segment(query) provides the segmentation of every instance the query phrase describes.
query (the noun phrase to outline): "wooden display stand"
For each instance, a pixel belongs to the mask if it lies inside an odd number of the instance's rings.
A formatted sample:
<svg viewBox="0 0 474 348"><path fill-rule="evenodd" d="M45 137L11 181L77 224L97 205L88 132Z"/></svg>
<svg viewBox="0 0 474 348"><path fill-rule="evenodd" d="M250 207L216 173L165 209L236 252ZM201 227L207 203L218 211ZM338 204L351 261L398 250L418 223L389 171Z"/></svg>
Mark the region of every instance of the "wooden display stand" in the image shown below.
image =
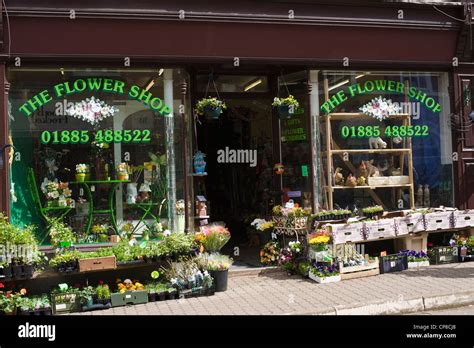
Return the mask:
<svg viewBox="0 0 474 348"><path fill-rule="evenodd" d="M378 188L392 188L397 191L397 199L400 199L403 189L409 188L410 192L410 208L415 209L413 174L412 145L410 137L403 138L403 147L391 149L342 149L333 141L331 121L350 120L356 118L363 118L372 119L364 113L330 113L321 117L325 120L326 146L326 150L324 154L327 160L326 183L325 190L327 195L328 209L333 211L334 207L333 195L334 191L339 189L348 190L359 189L366 190L372 198L378 205L385 206L376 191ZM400 183L381 185L371 185L367 184L362 186L337 186L334 182L334 172L333 157L336 155L342 158L352 154L384 154L398 157L401 173L403 174L405 155L407 158L409 183ZM401 120L403 126L411 126L411 119L409 114L390 115L389 119L397 119ZM354 165L348 161L343 161L344 165L353 173L357 171ZM329 99L328 82L326 78L324 82L325 100ZM409 96L406 96L407 101Z"/></svg>

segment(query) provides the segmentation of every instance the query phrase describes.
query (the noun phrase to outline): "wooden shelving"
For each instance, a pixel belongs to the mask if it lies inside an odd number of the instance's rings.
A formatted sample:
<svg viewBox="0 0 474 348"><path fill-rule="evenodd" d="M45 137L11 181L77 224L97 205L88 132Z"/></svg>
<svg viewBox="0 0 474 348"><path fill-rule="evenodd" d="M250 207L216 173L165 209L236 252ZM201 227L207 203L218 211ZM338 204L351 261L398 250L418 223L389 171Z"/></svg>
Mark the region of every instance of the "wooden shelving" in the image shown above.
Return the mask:
<svg viewBox="0 0 474 348"><path fill-rule="evenodd" d="M375 190L382 188L392 188L397 195L397 200L401 199L403 189L409 189L410 193L409 199L411 209L415 208L413 171L412 148L411 138L407 137L402 139L402 148L368 149L343 149L334 141L332 131L331 121L348 121L357 118L363 118L369 120L375 120L364 113L354 113L342 112L340 113L331 113L321 116L322 122L325 122L326 146L326 151L322 152L326 159L326 171L324 189L327 199L327 208L331 210L334 209L334 200L333 198L334 190L348 190L359 189L366 190L375 202L380 205L385 206ZM337 156L343 159L342 163L355 175L357 171L355 167L351 162L347 160L347 155L352 155L355 154L383 154L394 157L398 157L400 170L403 175L406 157L409 184L378 185L348 186L336 186L334 182L334 168L333 157ZM402 126L411 126L411 119L409 114L395 114L387 118L400 121ZM328 79L324 79L324 86L325 100L329 99ZM406 102L409 102L408 95L405 95Z"/></svg>

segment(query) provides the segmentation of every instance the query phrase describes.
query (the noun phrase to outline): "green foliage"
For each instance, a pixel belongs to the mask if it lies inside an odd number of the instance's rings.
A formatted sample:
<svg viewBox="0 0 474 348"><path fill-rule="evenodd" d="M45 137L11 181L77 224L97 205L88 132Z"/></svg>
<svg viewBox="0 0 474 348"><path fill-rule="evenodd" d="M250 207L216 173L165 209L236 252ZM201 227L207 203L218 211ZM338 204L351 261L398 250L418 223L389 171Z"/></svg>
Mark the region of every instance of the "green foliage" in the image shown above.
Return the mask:
<svg viewBox="0 0 474 348"><path fill-rule="evenodd" d="M293 95L289 95L289 96L285 98L281 98L275 97L273 102L272 105L272 106L277 107L277 106L286 105L290 106L291 105L293 106L295 110L299 107L299 102L295 99Z"/></svg>
<svg viewBox="0 0 474 348"><path fill-rule="evenodd" d="M110 299L111 295L110 294L110 290L108 285L106 284L101 284L96 287L95 292L98 298L99 299L103 300Z"/></svg>
<svg viewBox="0 0 474 348"><path fill-rule="evenodd" d="M198 101L195 108L195 113L200 116L203 116L206 108L211 108L213 109L220 108L224 111L227 107L226 104L222 101L215 98L207 97L209 98L204 98Z"/></svg>
<svg viewBox="0 0 474 348"><path fill-rule="evenodd" d="M61 242L75 243L77 240L76 236L71 228L58 219L54 219L51 223L50 233L49 233L51 244L52 245L57 248Z"/></svg>
<svg viewBox="0 0 474 348"><path fill-rule="evenodd" d="M78 250L74 250L72 251L68 251L61 253L55 255L49 262L49 266L53 268L56 268L60 266L65 265L78 260L81 256L81 254Z"/></svg>
<svg viewBox="0 0 474 348"><path fill-rule="evenodd" d="M384 211L383 207L379 205L374 205L376 206L367 207L362 209L363 214L364 213L369 213L367 214L382 212Z"/></svg>

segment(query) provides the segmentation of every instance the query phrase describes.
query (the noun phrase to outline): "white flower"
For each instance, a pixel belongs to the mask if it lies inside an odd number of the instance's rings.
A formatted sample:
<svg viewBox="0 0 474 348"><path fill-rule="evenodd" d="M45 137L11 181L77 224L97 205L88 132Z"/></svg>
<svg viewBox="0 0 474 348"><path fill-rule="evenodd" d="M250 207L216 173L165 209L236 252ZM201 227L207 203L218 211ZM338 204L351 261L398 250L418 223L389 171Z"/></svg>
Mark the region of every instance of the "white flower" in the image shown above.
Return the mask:
<svg viewBox="0 0 474 348"><path fill-rule="evenodd" d="M50 192L49 195L51 198L55 199L59 197L59 192L57 191L52 191L54 192Z"/></svg>
<svg viewBox="0 0 474 348"><path fill-rule="evenodd" d="M171 233L171 231L167 229L163 232L164 237L165 236L169 236Z"/></svg>

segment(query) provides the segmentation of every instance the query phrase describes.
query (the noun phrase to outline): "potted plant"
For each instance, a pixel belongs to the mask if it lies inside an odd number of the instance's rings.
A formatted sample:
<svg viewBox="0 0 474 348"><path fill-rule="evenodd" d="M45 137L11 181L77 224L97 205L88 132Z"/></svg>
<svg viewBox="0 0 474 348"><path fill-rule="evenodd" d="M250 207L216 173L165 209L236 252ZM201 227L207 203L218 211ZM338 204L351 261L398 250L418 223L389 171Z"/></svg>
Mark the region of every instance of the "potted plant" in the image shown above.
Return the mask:
<svg viewBox="0 0 474 348"><path fill-rule="evenodd" d="M402 255L407 255L408 267L409 268L415 268L429 266L430 264L428 255L424 252L423 251L417 252L414 250L402 250L398 253Z"/></svg>
<svg viewBox="0 0 474 348"><path fill-rule="evenodd" d="M207 263L206 267L214 281L215 287L215 292L222 292L227 290L228 276L228 271L233 262L231 258L225 255L215 253L207 256Z"/></svg>
<svg viewBox="0 0 474 348"><path fill-rule="evenodd" d="M341 279L336 263L328 266L324 265L314 265L309 267L309 278L319 283L327 283L340 281Z"/></svg>
<svg viewBox="0 0 474 348"><path fill-rule="evenodd" d="M56 248L60 248L62 246L66 246L68 247L73 245L77 240L76 236L71 228L62 222L58 220L51 221L52 222L49 234L51 245Z"/></svg>
<svg viewBox="0 0 474 348"><path fill-rule="evenodd" d="M298 264L298 271L303 278L308 278L309 276L309 267L312 265L308 262L303 261Z"/></svg>
<svg viewBox="0 0 474 348"><path fill-rule="evenodd" d="M316 252L320 252L325 251L328 249L329 241L330 243L331 238L330 234L323 228L315 232L308 235L307 240L308 238L308 244L311 249Z"/></svg>
<svg viewBox="0 0 474 348"><path fill-rule="evenodd" d="M127 181L129 178L129 168L127 164L128 163L118 163L116 167L116 171L117 179L121 181Z"/></svg>
<svg viewBox="0 0 474 348"><path fill-rule="evenodd" d="M374 205L376 206L367 207L362 209L363 215L370 219L371 219L382 216L384 211L383 207L379 205Z"/></svg>
<svg viewBox="0 0 474 348"><path fill-rule="evenodd" d="M78 292L80 300L81 305L87 308L87 307L91 307L93 304L93 297L92 297L96 290L91 286L87 286Z"/></svg>
<svg viewBox="0 0 474 348"><path fill-rule="evenodd" d="M78 268L78 260L80 257L80 253L74 249L73 251L69 251L63 252L56 254L49 262L49 267L54 268L59 272L64 273L75 272Z"/></svg>
<svg viewBox="0 0 474 348"><path fill-rule="evenodd" d="M15 293L11 291L5 291L7 292L0 291L0 315L16 315L17 313L17 306L20 301L21 296L19 293ZM0 283L0 288L4 288L4 287L3 283Z"/></svg>
<svg viewBox="0 0 474 348"><path fill-rule="evenodd" d="M10 262L5 261L0 263L0 279L8 280L8 279L12 278L12 266Z"/></svg>
<svg viewBox="0 0 474 348"><path fill-rule="evenodd" d="M385 273L402 271L408 269L408 258L407 254L395 254L391 255L381 256L379 264L380 272L381 274Z"/></svg>
<svg viewBox="0 0 474 348"><path fill-rule="evenodd" d="M195 108L195 113L200 116L205 116L210 119L218 119L220 115L227 107L224 102L216 98L208 97L209 98L204 98L198 101Z"/></svg>
<svg viewBox="0 0 474 348"><path fill-rule="evenodd" d="M96 287L95 292L97 296L97 299L98 303L105 305L109 303L110 303L111 299L110 289L108 285L102 282Z"/></svg>
<svg viewBox="0 0 474 348"><path fill-rule="evenodd" d="M76 165L76 181L79 182L84 182L86 177L86 173L88 172L87 165L83 163L81 163Z"/></svg>
<svg viewBox="0 0 474 348"><path fill-rule="evenodd" d="M278 266L289 275L293 274L295 269L294 256L293 251L289 248L281 248L278 257Z"/></svg>
<svg viewBox="0 0 474 348"><path fill-rule="evenodd" d="M266 244L260 251L260 261L263 265L270 266L271 266L276 264L280 249L277 242L271 241Z"/></svg>
<svg viewBox="0 0 474 348"><path fill-rule="evenodd" d="M273 230L274 223L272 221L268 221L264 219L255 218L250 225L258 231L258 236L260 243L262 246L269 242L271 238L271 234Z"/></svg>
<svg viewBox="0 0 474 348"><path fill-rule="evenodd" d="M201 231L196 233L195 237L197 242L201 244L206 252L210 253L219 252L222 248L230 239L231 235L228 229L223 226L219 225L210 225L210 226L201 227Z"/></svg>
<svg viewBox="0 0 474 348"><path fill-rule="evenodd" d="M289 97L283 98L275 97L272 106L276 108L281 119L282 118L290 118L296 111L299 107L299 102L291 95L287 96Z"/></svg>

